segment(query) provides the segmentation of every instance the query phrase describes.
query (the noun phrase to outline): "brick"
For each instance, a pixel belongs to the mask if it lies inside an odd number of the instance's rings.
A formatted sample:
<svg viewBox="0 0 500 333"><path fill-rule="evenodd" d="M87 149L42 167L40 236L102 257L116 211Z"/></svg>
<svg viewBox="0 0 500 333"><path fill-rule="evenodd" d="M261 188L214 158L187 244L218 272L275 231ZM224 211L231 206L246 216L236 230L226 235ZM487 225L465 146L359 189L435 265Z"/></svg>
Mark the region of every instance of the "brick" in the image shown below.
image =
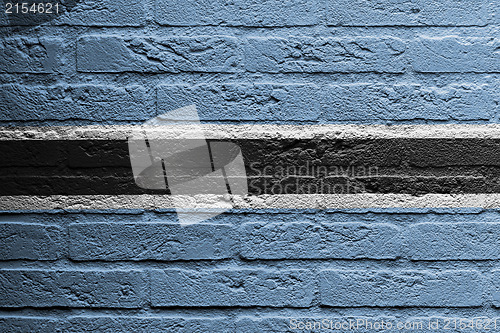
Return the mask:
<svg viewBox="0 0 500 333"><path fill-rule="evenodd" d="M322 305L341 307L353 307L364 306L377 307L381 306L394 307L473 307L482 305L484 289L481 275L476 271L442 271L438 272L426 271L403 271L333 270L325 270L320 272L320 296Z"/></svg>
<svg viewBox="0 0 500 333"><path fill-rule="evenodd" d="M78 316L69 318L69 324L66 332L99 332L103 333L136 332L148 332L153 333L157 332L182 333L227 332L234 332L234 326L229 319L217 317L207 318L155 317L142 317L112 316L106 317L86 316Z"/></svg>
<svg viewBox="0 0 500 333"><path fill-rule="evenodd" d="M85 0L77 2L75 6L55 20L53 24L59 25L59 24L79 26L143 26L146 21L146 17L145 4L143 0L124 0L120 1L106 0Z"/></svg>
<svg viewBox="0 0 500 333"><path fill-rule="evenodd" d="M269 0L259 1L257 0L228 2L223 0L215 0L211 1L205 0L155 0L155 14L156 22L162 25L183 26L214 25L265 27L300 26L312 25L318 23L318 5L316 1L296 0Z"/></svg>
<svg viewBox="0 0 500 333"><path fill-rule="evenodd" d="M19 38L5 38L0 41L0 73L57 73L62 71L63 67L67 62L64 50L64 46L62 40L57 38L29 38L21 37Z"/></svg>
<svg viewBox="0 0 500 333"><path fill-rule="evenodd" d="M320 98L320 89L313 84L246 84L241 83L237 84L204 84L192 86L184 85L162 85L158 87L157 94L158 113L176 109L186 105L196 104L200 120L277 120L286 121L290 119L298 120L313 121L317 120L321 113Z"/></svg>
<svg viewBox="0 0 500 333"><path fill-rule="evenodd" d="M265 177L285 180L297 176L310 181L337 178L374 176L378 175L376 168L382 166L400 167L408 159L405 152L411 144L417 145L421 142L410 141L410 144L400 139L381 140L377 139L359 140L344 139L341 146L335 146L334 140L317 138L310 140L297 140L286 138L271 141L265 138L257 140L239 140L239 144L242 149L245 158L245 162L249 167L246 174L250 177L261 178Z"/></svg>
<svg viewBox="0 0 500 333"><path fill-rule="evenodd" d="M408 53L413 69L418 72L439 73L493 73L500 72L500 39L496 38L483 38L479 37L463 38L452 36L445 37L425 37L419 38L411 42Z"/></svg>
<svg viewBox="0 0 500 333"><path fill-rule="evenodd" d="M487 24L489 18L487 2L479 0L458 1L452 0L446 0L437 2L430 0L419 0L408 2L396 0L373 1L355 0L328 0L328 9L327 24L337 26L483 26Z"/></svg>
<svg viewBox="0 0 500 333"><path fill-rule="evenodd" d="M130 158L128 146L126 142L115 140L80 140L70 141L66 140L64 141L57 141L54 143L46 142L45 147L50 150L56 150L55 146L66 150L67 163L68 167L76 169L88 168L92 169L91 174L103 178L106 176L111 176L111 172L103 170L101 174L97 174L97 171L93 168L118 167L123 167L128 169L125 173L119 173L119 169L115 171L112 176L130 176L132 171L130 169ZM84 176L82 170L79 176Z"/></svg>
<svg viewBox="0 0 500 333"><path fill-rule="evenodd" d="M444 167L459 167L464 168L468 166L484 167L485 166L496 166L500 165L500 148L498 139L488 142L482 139L469 139L449 138L447 139L421 139L411 142L407 141L406 148L406 162L409 166L421 168ZM462 175L475 177L477 180L484 176L483 171L474 171L470 173ZM490 192L495 183L488 180L486 190L482 190L483 192ZM457 189L458 183L454 182L454 188ZM450 176L449 172L441 175L443 176ZM481 193L478 189L479 185L476 190L476 193Z"/></svg>
<svg viewBox="0 0 500 333"><path fill-rule="evenodd" d="M402 84L390 85L361 83L363 84L331 85L324 90L324 119L332 121L351 121L394 120L400 121L421 119L434 120L490 120L493 116L495 107L494 89L487 85L479 85L466 83L454 84L442 87L432 87L415 84Z"/></svg>
<svg viewBox="0 0 500 333"><path fill-rule="evenodd" d="M408 255L412 260L471 260L500 259L500 248L496 245L500 244L500 224L496 223L421 223L416 225L411 226L406 234L407 241Z"/></svg>
<svg viewBox="0 0 500 333"><path fill-rule="evenodd" d="M138 37L122 38L115 36L106 36L84 36L78 40L77 53L77 69L81 72L106 72L110 73L127 72L157 73L164 72L174 73L185 72L236 72L242 59L237 43L236 38L223 36L170 37L162 38L144 38Z"/></svg>
<svg viewBox="0 0 500 333"><path fill-rule="evenodd" d="M91 178L100 177L100 179L122 177L131 177L129 149L126 141L112 140L17 140L13 141L7 140L0 141L0 150L5 158L0 161L0 167L10 167L3 170L7 173L11 172L16 177L31 177L35 176L51 178L55 181L59 178L68 177ZM109 167L115 168L112 172ZM54 138L60 138L56 134ZM96 128L97 132L102 129ZM15 167L23 167L22 169Z"/></svg>
<svg viewBox="0 0 500 333"><path fill-rule="evenodd" d="M190 307L195 306L241 306L306 307L310 305L313 297L314 291L313 277L311 272L307 270L287 270L283 271L256 269L192 270L167 269L169 270L154 270L151 274L151 304L155 307L184 306Z"/></svg>
<svg viewBox="0 0 500 333"><path fill-rule="evenodd" d="M90 173L99 173L99 175L90 176L86 175L79 175L86 169L74 170L75 176L42 175L40 177L35 170L31 176L27 175L13 176L0 176L0 181L4 187L1 192L11 195L23 195L32 196L34 192L44 195L106 195L123 194L127 195L142 194L146 194L144 190L135 185L131 171L127 175L113 176L103 176L100 169L90 169L85 172ZM58 172L55 168L50 172ZM113 171L113 173L122 173L119 171Z"/></svg>
<svg viewBox="0 0 500 333"><path fill-rule="evenodd" d="M70 257L75 260L142 260L146 259L165 260L222 259L235 255L236 235L231 225L221 225L201 224L182 226L178 224L156 223L119 224L113 223L80 223L70 225Z"/></svg>
<svg viewBox="0 0 500 333"><path fill-rule="evenodd" d="M0 86L1 91L0 98L0 120L7 121L33 121L56 120L61 121L78 119L96 122L121 121L146 121L156 114L154 103L148 96L144 87L138 86L126 86L122 87L103 85L71 85L33 86L9 84Z"/></svg>
<svg viewBox="0 0 500 333"><path fill-rule="evenodd" d="M493 306L497 308L500 308L500 270L496 270L492 271L492 288L493 286L492 293L493 301Z"/></svg>
<svg viewBox="0 0 500 333"><path fill-rule="evenodd" d="M9 140L0 141L0 150L6 158L0 159L0 167L32 167L51 166L56 167L64 163L66 158L64 150L59 145L53 144L51 148L47 141L37 140L31 140L28 142L24 140L17 140L13 141ZM3 101L2 94L0 94L1 106ZM2 90L2 86L0 86L0 90ZM1 108L2 112L5 108Z"/></svg>
<svg viewBox="0 0 500 333"><path fill-rule="evenodd" d="M87 307L94 308L98 307L115 308L136 308L141 306L145 300L145 274L139 271L75 271L21 270L2 270L0 274L0 306L9 308L26 307L52 307L56 306L73 307Z"/></svg>
<svg viewBox="0 0 500 333"><path fill-rule="evenodd" d="M11 23L11 18L9 14L5 13L5 10L1 10L0 13L0 26L9 26Z"/></svg>
<svg viewBox="0 0 500 333"><path fill-rule="evenodd" d="M339 259L372 258L376 259L395 258L400 253L400 240L398 228L387 224L379 224L369 225L361 223L326 223L316 224L307 222L281 223L247 223L241 226L241 255L248 259L325 259L332 258Z"/></svg>
<svg viewBox="0 0 500 333"><path fill-rule="evenodd" d="M349 73L364 72L391 73L401 73L406 69L403 57L406 47L405 43L401 39L386 37L379 38L371 37L347 38L333 38L293 37L283 38L253 37L248 39L245 53L247 70L251 72L267 72L271 73L290 72L303 72L307 73L324 72L328 73L333 72Z"/></svg>
<svg viewBox="0 0 500 333"><path fill-rule="evenodd" d="M21 223L0 223L0 235L2 235L2 245L0 248L0 260L22 259L41 260L54 260L62 257L65 245L62 229L54 225L31 224Z"/></svg>
<svg viewBox="0 0 500 333"><path fill-rule="evenodd" d="M500 5L498 2L494 2L493 4L492 2L493 21L492 23L498 25L500 22Z"/></svg>
<svg viewBox="0 0 500 333"><path fill-rule="evenodd" d="M62 332L62 322L56 318L46 317L26 317L22 316L16 317L13 316L9 317L0 317L0 332L19 333L33 332L42 333L47 333Z"/></svg>
<svg viewBox="0 0 500 333"><path fill-rule="evenodd" d="M299 328L298 326L292 330L293 325L291 324L293 319L301 322L301 319L308 320L305 318L295 318L273 317L260 318L252 317L239 317L236 326L242 331L249 333L266 332L285 332L285 333L297 331ZM313 321L314 319L310 317L309 321Z"/></svg>

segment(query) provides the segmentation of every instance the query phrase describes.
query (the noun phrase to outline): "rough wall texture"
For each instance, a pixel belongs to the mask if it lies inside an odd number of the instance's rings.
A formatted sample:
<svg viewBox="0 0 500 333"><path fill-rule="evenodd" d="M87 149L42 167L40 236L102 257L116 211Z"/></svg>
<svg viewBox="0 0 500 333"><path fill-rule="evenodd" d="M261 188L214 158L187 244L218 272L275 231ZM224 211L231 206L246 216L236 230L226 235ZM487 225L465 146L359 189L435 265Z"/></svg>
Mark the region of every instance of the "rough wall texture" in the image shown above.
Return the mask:
<svg viewBox="0 0 500 333"><path fill-rule="evenodd" d="M0 12L0 126L36 126L138 124L173 109L195 102L203 122L226 124L319 124L323 123L404 124L486 124L500 121L500 3L492 0L401 1L395 0L104 0L65 1L60 15L25 18ZM471 208L444 209L270 210L233 210L196 226L180 227L172 210L63 210L35 211L24 210L0 212L0 332L278 332L319 331L317 323L345 332L372 332L384 322L394 325L383 332L500 332L500 211ZM364 191L379 193L499 193L498 140L469 140L358 142L277 142L259 152L246 149L255 160L272 158L298 166L311 159L330 166L378 166L376 179L365 179ZM130 167L124 141L81 142L17 142L13 140L0 143L1 195L100 194L142 194L130 181ZM306 322L316 322L316 329L302 330Z"/></svg>

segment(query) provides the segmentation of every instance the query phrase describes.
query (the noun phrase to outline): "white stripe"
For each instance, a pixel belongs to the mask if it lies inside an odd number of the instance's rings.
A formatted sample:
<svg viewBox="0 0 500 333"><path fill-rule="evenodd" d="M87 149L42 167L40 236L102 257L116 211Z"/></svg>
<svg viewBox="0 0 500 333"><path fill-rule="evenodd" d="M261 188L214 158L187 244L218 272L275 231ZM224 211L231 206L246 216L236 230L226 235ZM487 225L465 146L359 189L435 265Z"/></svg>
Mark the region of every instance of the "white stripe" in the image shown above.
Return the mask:
<svg viewBox="0 0 500 333"><path fill-rule="evenodd" d="M234 208L243 209L324 209L332 208L343 209L368 208L454 208L463 207L500 208L500 194L459 194L455 195L441 194L428 194L421 196L413 196L405 194L301 194L288 194L284 195L233 196ZM64 209L166 209L173 208L171 196L161 195L77 195L71 196L56 195L52 196L6 196L0 197L0 210L41 210ZM182 197L185 202L184 209L205 209L221 207L215 203L220 202L220 196L198 195L194 197Z"/></svg>
<svg viewBox="0 0 500 333"><path fill-rule="evenodd" d="M487 139L500 138L500 124L477 125L469 124L425 125L397 125L393 126L381 125L335 125L331 124L319 125L238 125L216 124L206 124L204 125L177 125L165 127L157 126L153 127L133 126L68 126L46 127L0 127L0 140L126 140L133 131L144 129L150 131L152 138L199 138L203 137L213 139L274 139L285 138L308 139L316 138L327 139L358 138L362 139L379 138L478 138Z"/></svg>

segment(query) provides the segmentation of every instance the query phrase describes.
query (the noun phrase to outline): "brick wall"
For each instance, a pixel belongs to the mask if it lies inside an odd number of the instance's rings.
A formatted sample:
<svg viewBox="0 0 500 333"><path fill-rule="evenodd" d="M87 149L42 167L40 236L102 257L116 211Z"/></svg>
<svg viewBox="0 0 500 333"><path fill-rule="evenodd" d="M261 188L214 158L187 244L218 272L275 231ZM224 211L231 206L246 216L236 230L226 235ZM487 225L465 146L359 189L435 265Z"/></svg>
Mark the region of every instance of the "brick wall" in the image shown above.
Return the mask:
<svg viewBox="0 0 500 333"><path fill-rule="evenodd" d="M82 0L66 6L63 13L31 25L18 16L0 14L0 126L36 126L137 125L162 113L193 103L197 105L203 123L234 124L383 124L388 125L497 124L500 107L500 4L494 1L300 0L148 0L104 1ZM373 332L366 322L423 323L422 328L384 330L388 332L480 332L478 328L455 329L453 318L500 318L500 210L471 208L432 208L432 200L427 208L349 209L235 209L201 224L181 227L170 209L105 209L3 210L0 214L0 332L296 332L294 324L328 319L338 323L361 320L358 329L336 329L347 332ZM469 191L461 186L464 178L481 192L496 192L499 171L492 144L465 143L454 151L434 145L412 146L419 161L398 160L396 155L408 154L385 146L375 153L372 146L338 147L347 151L336 159L383 165L390 154L398 174L412 171L423 179L437 179L442 183L423 191L455 194ZM63 175L72 178L94 167L98 178L112 167L130 172L127 157L101 154L85 146L80 150L48 150L34 143L32 153L16 160L16 143L0 145L10 162L0 163L6 191L23 186L34 170L64 181L29 184L43 195L66 185ZM300 161L308 151L308 146L282 158ZM394 179L389 177L384 186L390 192ZM395 186L405 194L405 182ZM428 327L438 319L439 329Z"/></svg>

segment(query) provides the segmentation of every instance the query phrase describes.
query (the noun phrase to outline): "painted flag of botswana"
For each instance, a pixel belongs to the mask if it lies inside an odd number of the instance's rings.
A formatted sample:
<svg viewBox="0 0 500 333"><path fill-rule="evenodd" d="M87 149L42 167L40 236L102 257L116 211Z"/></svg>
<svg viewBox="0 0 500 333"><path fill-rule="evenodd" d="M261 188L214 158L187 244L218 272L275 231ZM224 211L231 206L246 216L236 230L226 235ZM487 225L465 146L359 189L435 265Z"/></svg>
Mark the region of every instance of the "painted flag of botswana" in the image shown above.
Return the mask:
<svg viewBox="0 0 500 333"><path fill-rule="evenodd" d="M197 333L353 332L424 333L500 331L500 1L451 0L3 0L0 19L0 332Z"/></svg>
<svg viewBox="0 0 500 333"><path fill-rule="evenodd" d="M495 134L498 129L465 124L471 131L466 136L459 125L410 126L296 125L202 125L196 128L181 124L173 127L157 127L155 134L163 147L170 147L181 136L188 147L202 136L211 148L230 143L236 149L244 165L238 173L225 178L244 183L245 192L231 193L250 198L278 196L285 197L316 195L335 198L336 204L342 206L342 198L378 196L423 198L427 195L442 195L452 197L476 194L494 194L500 192L500 140ZM2 184L0 194L5 199L59 196L70 198L100 196L130 196L152 195L156 197L171 196L173 184L198 178L169 177L160 160L155 167L155 177L161 180L161 186L143 184L145 177L134 178L134 160L131 156L130 138L133 132L145 129L140 126L109 126L67 127L3 128L0 143L2 162ZM212 172L235 159L229 150L219 152L221 165L217 166L213 159L207 160ZM175 158L184 162L193 156L200 156L200 149L177 154ZM206 189L194 188L192 195L210 193L213 186ZM144 141L148 149L154 140ZM232 191L227 183L228 195Z"/></svg>

